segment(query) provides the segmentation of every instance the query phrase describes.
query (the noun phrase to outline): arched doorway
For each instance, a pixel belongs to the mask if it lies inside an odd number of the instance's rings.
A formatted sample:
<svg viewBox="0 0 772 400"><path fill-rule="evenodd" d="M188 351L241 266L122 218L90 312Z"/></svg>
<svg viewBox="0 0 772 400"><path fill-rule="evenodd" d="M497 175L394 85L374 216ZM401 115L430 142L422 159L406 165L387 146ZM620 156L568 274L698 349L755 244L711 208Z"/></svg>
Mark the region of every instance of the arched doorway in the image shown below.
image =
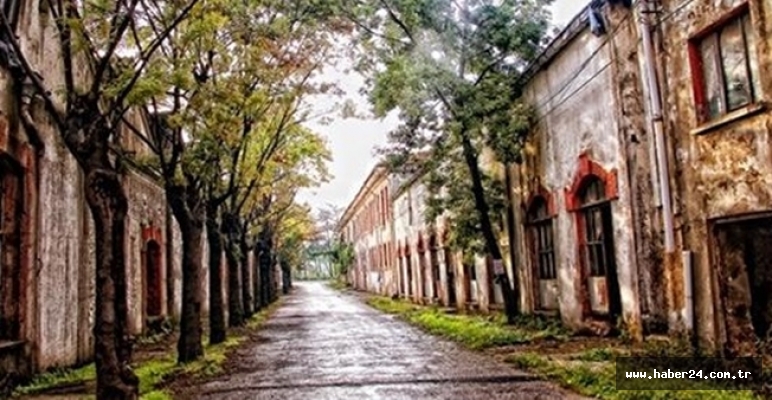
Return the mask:
<svg viewBox="0 0 772 400"><path fill-rule="evenodd" d="M442 234L442 248L445 267L447 285L446 285L448 306L452 307L457 306L456 283L455 275L456 277L455 265L452 252L449 245L449 235L447 231Z"/></svg>
<svg viewBox="0 0 772 400"><path fill-rule="evenodd" d="M428 301L427 294L428 296L430 282L427 278L426 246L423 239L423 235L419 233L419 237L417 245L418 259L418 283L419 289L416 294L419 302L423 302Z"/></svg>
<svg viewBox="0 0 772 400"><path fill-rule="evenodd" d="M429 241L429 253L431 273L432 300L435 302L440 302L440 292L442 287L440 270L439 251L440 249L438 244L436 234L431 234Z"/></svg>
<svg viewBox="0 0 772 400"><path fill-rule="evenodd" d="M146 243L145 257L146 281L146 299L145 304L147 318L157 317L162 315L162 281L161 270L162 264L161 253L161 247L155 240L151 240Z"/></svg>
<svg viewBox="0 0 772 400"><path fill-rule="evenodd" d="M593 314L597 314L608 317L613 322L621 313L621 299L617 274L611 205L606 195L605 183L598 177L591 175L586 178L579 192L579 207L578 211L581 234L580 238L582 259L584 270L585 284L589 292L590 310Z"/></svg>

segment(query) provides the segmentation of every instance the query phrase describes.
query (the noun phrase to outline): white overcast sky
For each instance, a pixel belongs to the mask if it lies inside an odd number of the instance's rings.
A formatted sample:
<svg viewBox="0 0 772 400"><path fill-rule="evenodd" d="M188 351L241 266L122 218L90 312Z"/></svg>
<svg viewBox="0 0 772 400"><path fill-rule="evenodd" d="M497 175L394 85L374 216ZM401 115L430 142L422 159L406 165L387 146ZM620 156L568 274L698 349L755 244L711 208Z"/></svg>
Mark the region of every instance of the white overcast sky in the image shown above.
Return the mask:
<svg viewBox="0 0 772 400"><path fill-rule="evenodd" d="M326 138L333 157L330 168L333 177L332 181L318 188L301 192L298 200L309 203L315 210L330 204L344 208L353 198L371 169L377 161L373 153L375 148L386 143L386 135L397 123L396 117L380 120L340 119L326 125L311 123L307 124ZM357 94L363 82L360 76L345 74L338 70L325 71L324 79L337 80L347 93L347 98L352 98L360 107L367 108L366 100ZM552 9L554 26L563 28L590 0L555 0ZM317 99L314 106L323 109L329 106L329 99Z"/></svg>

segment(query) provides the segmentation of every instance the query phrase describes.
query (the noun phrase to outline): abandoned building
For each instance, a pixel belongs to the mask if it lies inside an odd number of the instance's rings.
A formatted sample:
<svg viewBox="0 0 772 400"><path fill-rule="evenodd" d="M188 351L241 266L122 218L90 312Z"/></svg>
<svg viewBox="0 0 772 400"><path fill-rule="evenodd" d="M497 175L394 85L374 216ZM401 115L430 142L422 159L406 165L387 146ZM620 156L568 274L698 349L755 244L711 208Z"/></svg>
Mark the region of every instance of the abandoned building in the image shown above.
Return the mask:
<svg viewBox="0 0 772 400"><path fill-rule="evenodd" d="M51 368L74 366L92 361L94 356L95 278L95 255L93 222L83 194L83 176L75 160L64 146L61 137L36 100L31 100L25 88L17 88L10 76L9 64L5 64L0 71L1 100L0 106L0 253L0 381L11 375L21 376ZM126 223L129 329L134 336L143 333L155 321L178 318L181 307L181 236L177 225L168 210L164 191L157 176L129 165L123 181L130 202ZM63 74L58 40L50 16L34 2L4 2L5 10L29 61L51 87L63 86ZM122 138L125 150L140 157L148 152L142 141L127 132ZM126 118L141 130L150 129L148 116L139 110L129 110ZM203 312L208 313L208 284L204 283ZM3 59L7 61L10 46L2 39ZM206 264L202 279L208 280ZM86 79L83 73L77 79Z"/></svg>
<svg viewBox="0 0 772 400"><path fill-rule="evenodd" d="M516 236L519 240L517 267L522 304L527 311L559 314L566 325L575 328L594 321L615 324L620 317L633 335L640 335L643 330L642 316L655 320L664 313L663 304L652 301L661 290L651 281L660 276L653 269L657 263L649 249L657 249L656 230L649 219L654 203L651 186L650 134L647 130L642 75L637 60L640 54L636 18L629 7L606 5L596 7L592 5L574 19L543 53L526 73L525 98L537 107L538 123L528 142L523 163L512 168L516 221ZM602 17L600 27L589 18L590 12ZM646 331L658 324L646 325Z"/></svg>
<svg viewBox="0 0 772 400"><path fill-rule="evenodd" d="M662 57L658 66L662 77L665 132L671 141L668 155L673 167L669 173L677 194L673 203L677 244L683 255L679 258L673 280L679 294L672 299L675 312L685 308L688 325L702 342L730 354L746 354L752 351L757 340L770 338L772 323L772 149L772 112L769 108L772 79L772 6L765 0L740 1L736 0L711 1L692 1L662 21L659 32ZM680 2L667 0L662 2L663 9L676 10Z"/></svg>
<svg viewBox="0 0 772 400"><path fill-rule="evenodd" d="M772 112L768 107L768 94L772 92L772 8L763 0L638 1L633 8L624 2L591 2L548 46L526 72L525 98L537 108L538 123L527 141L523 162L509 167L512 221L502 231L516 243L510 250L502 237L505 268L518 276L520 303L526 312L559 315L566 325L578 330L590 323L613 327L620 319L631 336L638 338L660 334L684 334L695 337L701 346L729 354L750 354L760 339L769 339L772 330L772 182ZM464 309L500 309L502 291L493 281L491 261L478 257L474 265L465 265L463 254L443 247L444 220L427 227L422 214L422 184L418 176L394 184L394 267L399 278L394 293L421 303L437 303ZM367 269L366 259L360 258L358 268Z"/></svg>
<svg viewBox="0 0 772 400"><path fill-rule="evenodd" d="M392 204L389 197L393 190L386 167L379 164L374 167L359 190L354 199L344 212L338 224L337 229L344 242L349 243L353 246L355 257L354 263L348 270L348 279L357 289L370 291L375 293L388 294L396 281L396 274L393 269L394 257L394 249L392 237Z"/></svg>

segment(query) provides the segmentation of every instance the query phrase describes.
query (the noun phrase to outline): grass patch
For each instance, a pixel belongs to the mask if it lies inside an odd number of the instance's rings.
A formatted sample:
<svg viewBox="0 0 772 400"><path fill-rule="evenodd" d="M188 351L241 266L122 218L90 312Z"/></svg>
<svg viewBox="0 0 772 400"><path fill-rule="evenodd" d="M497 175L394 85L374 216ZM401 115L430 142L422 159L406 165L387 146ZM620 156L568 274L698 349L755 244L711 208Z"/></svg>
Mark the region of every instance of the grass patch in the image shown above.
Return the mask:
<svg viewBox="0 0 772 400"><path fill-rule="evenodd" d="M603 347L587 349L573 355L564 354L556 357L546 356L536 352L520 352L507 357L506 361L516 367L533 373L583 395L601 399L618 400L698 399L717 400L741 400L762 399L750 391L721 391L706 383L694 382L693 390L616 390L615 359L626 352L616 348ZM436 308L416 305L406 301L374 296L367 299L367 304L381 311L398 316L430 333L453 340L473 349L478 349L527 343L546 339L568 341L571 336L557 320L538 316L519 316L512 325L507 325L504 315L484 316L447 314ZM690 346L686 343L663 341L648 344L635 354L639 356L692 356ZM684 382L672 380L673 384L683 387Z"/></svg>
<svg viewBox="0 0 772 400"><path fill-rule="evenodd" d="M520 353L509 356L506 361L516 367L536 374L550 380L556 381L562 386L587 396L591 396L595 398L613 400L656 400L674 399L741 400L762 399L751 391L722 391L708 385L697 382L690 386L691 390L642 390L616 390L615 366L612 360L615 355L613 351L589 350L575 357L573 361L557 360L534 353ZM684 380L669 380L680 388L684 388Z"/></svg>
<svg viewBox="0 0 772 400"><path fill-rule="evenodd" d="M406 315L420 310L420 307L406 301L398 300L394 300L384 297L369 297L366 301L367 304L383 312L391 314Z"/></svg>
<svg viewBox="0 0 772 400"><path fill-rule="evenodd" d="M418 306L406 301L392 299L384 297L369 297L367 303L371 306L381 311L399 316L431 333L459 342L473 349L481 349L491 347L527 343L535 340L546 339L560 339L567 338L567 332L563 330L557 322L545 318L533 317L520 317L515 324L507 325L504 316L489 317L470 315L459 315L447 314L436 308Z"/></svg>
<svg viewBox="0 0 772 400"><path fill-rule="evenodd" d="M348 287L347 283L343 280L339 279L328 280L327 285L331 288L339 291L346 290Z"/></svg>
<svg viewBox="0 0 772 400"><path fill-rule="evenodd" d="M28 384L18 388L14 392L14 396L32 394L37 393L54 388L67 387L79 385L96 379L96 371L95 364L91 363L81 367L73 369L58 369L46 372L38 375Z"/></svg>
<svg viewBox="0 0 772 400"><path fill-rule="evenodd" d="M572 358L576 360L581 361L594 362L613 361L619 352L609 348L594 348L583 352Z"/></svg>
<svg viewBox="0 0 772 400"><path fill-rule="evenodd" d="M174 351L142 362L134 366L134 370L139 380L139 386L140 398L144 400L168 400L173 398L169 392L163 390L164 384L177 376L186 375L193 377L208 377L221 373L229 352L246 340L247 332L259 328L278 306L281 301L277 301L268 307L260 311L248 320L244 330L230 332L230 336L225 342L215 345L205 344L204 357L193 362L181 365L177 363ZM14 392L14 396L37 394L44 393L55 389L87 384L96 380L96 366L92 363L80 368L56 370L44 373L37 376L27 385L17 388ZM208 340L205 336L203 340L206 344ZM152 342L156 343L158 339L154 338Z"/></svg>

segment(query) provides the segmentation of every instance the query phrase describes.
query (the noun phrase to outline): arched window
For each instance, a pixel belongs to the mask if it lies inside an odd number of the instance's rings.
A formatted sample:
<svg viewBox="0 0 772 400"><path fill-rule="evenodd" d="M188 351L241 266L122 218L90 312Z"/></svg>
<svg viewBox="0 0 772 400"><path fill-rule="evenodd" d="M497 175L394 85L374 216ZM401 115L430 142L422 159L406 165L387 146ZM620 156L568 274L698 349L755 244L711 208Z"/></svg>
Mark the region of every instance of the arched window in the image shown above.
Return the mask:
<svg viewBox="0 0 772 400"><path fill-rule="evenodd" d="M555 257L553 229L553 222L548 210L548 204L545 198L541 197L536 197L532 203L528 211L527 218L527 222L529 226L532 258L534 264L538 270L538 278L542 280L549 280L556 279L557 275Z"/></svg>

